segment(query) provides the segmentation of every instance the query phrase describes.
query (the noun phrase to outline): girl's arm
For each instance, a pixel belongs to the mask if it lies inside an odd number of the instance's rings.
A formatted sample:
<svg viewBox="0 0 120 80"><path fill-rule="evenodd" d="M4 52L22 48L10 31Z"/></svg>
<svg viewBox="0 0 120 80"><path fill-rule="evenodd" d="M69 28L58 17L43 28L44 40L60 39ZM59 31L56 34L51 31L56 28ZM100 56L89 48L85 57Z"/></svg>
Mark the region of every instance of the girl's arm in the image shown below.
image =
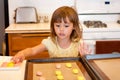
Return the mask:
<svg viewBox="0 0 120 80"><path fill-rule="evenodd" d="M27 57L35 55L44 51L48 49L44 46L46 45L40 44L36 46L31 48L27 48L18 52L14 57L13 55L12 61L16 63L21 62Z"/></svg>
<svg viewBox="0 0 120 80"><path fill-rule="evenodd" d="M44 51L47 50L47 49L44 44L40 44L36 46L31 48L32 50L32 55L30 56L35 55Z"/></svg>

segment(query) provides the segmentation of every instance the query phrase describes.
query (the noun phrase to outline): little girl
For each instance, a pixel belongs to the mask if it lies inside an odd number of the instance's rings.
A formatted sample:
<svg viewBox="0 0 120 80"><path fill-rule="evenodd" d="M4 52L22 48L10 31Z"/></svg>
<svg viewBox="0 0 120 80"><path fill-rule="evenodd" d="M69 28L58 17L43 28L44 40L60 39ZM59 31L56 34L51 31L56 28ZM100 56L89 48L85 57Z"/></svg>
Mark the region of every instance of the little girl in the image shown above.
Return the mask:
<svg viewBox="0 0 120 80"><path fill-rule="evenodd" d="M51 36L46 39L43 39L41 43L41 44L38 45L34 47L25 49L17 53L12 59L14 62L19 62L23 61L26 57L30 56L35 55L42 52L46 50L48 50L50 57L73 57L82 56L86 54L89 54L91 52L88 47L88 46L83 43L82 38L82 27L80 25L78 15L76 11L72 8L67 6L62 6L64 7L61 7L56 10L55 11L52 16L50 27L51 32Z"/></svg>

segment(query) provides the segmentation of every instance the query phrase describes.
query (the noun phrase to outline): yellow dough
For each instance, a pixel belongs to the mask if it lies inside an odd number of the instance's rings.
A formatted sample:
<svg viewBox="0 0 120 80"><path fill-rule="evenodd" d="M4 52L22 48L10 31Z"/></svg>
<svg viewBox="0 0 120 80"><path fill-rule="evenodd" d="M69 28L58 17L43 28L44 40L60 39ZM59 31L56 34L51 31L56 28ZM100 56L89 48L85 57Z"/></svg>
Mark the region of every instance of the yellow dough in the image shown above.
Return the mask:
<svg viewBox="0 0 120 80"><path fill-rule="evenodd" d="M62 74L60 70L56 70L55 74L57 75L57 76Z"/></svg>
<svg viewBox="0 0 120 80"><path fill-rule="evenodd" d="M72 66L72 64L70 63L66 63L66 67L71 68Z"/></svg>
<svg viewBox="0 0 120 80"><path fill-rule="evenodd" d="M62 75L58 75L57 78L57 80L64 80L64 79Z"/></svg>
<svg viewBox="0 0 120 80"><path fill-rule="evenodd" d="M85 79L81 76L78 76L78 79L76 80L83 80Z"/></svg>
<svg viewBox="0 0 120 80"><path fill-rule="evenodd" d="M76 74L78 73L78 69L73 69L73 73Z"/></svg>
<svg viewBox="0 0 120 80"><path fill-rule="evenodd" d="M7 65L7 67L14 67L14 63L12 62L8 62Z"/></svg>

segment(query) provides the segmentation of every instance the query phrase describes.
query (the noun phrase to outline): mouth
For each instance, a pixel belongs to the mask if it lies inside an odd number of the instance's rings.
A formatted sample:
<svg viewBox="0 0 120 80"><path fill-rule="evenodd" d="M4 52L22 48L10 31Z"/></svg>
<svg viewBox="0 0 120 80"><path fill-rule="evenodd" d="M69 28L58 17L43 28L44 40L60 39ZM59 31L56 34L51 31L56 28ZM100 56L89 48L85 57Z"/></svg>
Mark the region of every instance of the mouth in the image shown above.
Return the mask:
<svg viewBox="0 0 120 80"><path fill-rule="evenodd" d="M59 33L60 36L65 36L65 34L63 33Z"/></svg>

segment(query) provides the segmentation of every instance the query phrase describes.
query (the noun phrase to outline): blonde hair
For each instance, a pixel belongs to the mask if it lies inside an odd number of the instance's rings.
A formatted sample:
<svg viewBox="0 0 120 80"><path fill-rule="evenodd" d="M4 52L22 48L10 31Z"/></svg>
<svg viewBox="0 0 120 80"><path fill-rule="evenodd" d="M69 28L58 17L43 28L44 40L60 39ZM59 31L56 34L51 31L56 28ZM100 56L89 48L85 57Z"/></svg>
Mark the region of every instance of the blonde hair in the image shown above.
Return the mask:
<svg viewBox="0 0 120 80"><path fill-rule="evenodd" d="M66 22L66 18L67 16L71 23L72 21L74 29L72 32L70 36L71 41L75 42L79 41L82 37L82 27L80 25L78 15L76 11L71 7L66 6L62 6L64 7L61 7L55 10L52 16L50 28L51 30L51 39L54 40L52 41L56 43L56 34L54 28L54 23L59 22L61 22L63 18L64 22Z"/></svg>

